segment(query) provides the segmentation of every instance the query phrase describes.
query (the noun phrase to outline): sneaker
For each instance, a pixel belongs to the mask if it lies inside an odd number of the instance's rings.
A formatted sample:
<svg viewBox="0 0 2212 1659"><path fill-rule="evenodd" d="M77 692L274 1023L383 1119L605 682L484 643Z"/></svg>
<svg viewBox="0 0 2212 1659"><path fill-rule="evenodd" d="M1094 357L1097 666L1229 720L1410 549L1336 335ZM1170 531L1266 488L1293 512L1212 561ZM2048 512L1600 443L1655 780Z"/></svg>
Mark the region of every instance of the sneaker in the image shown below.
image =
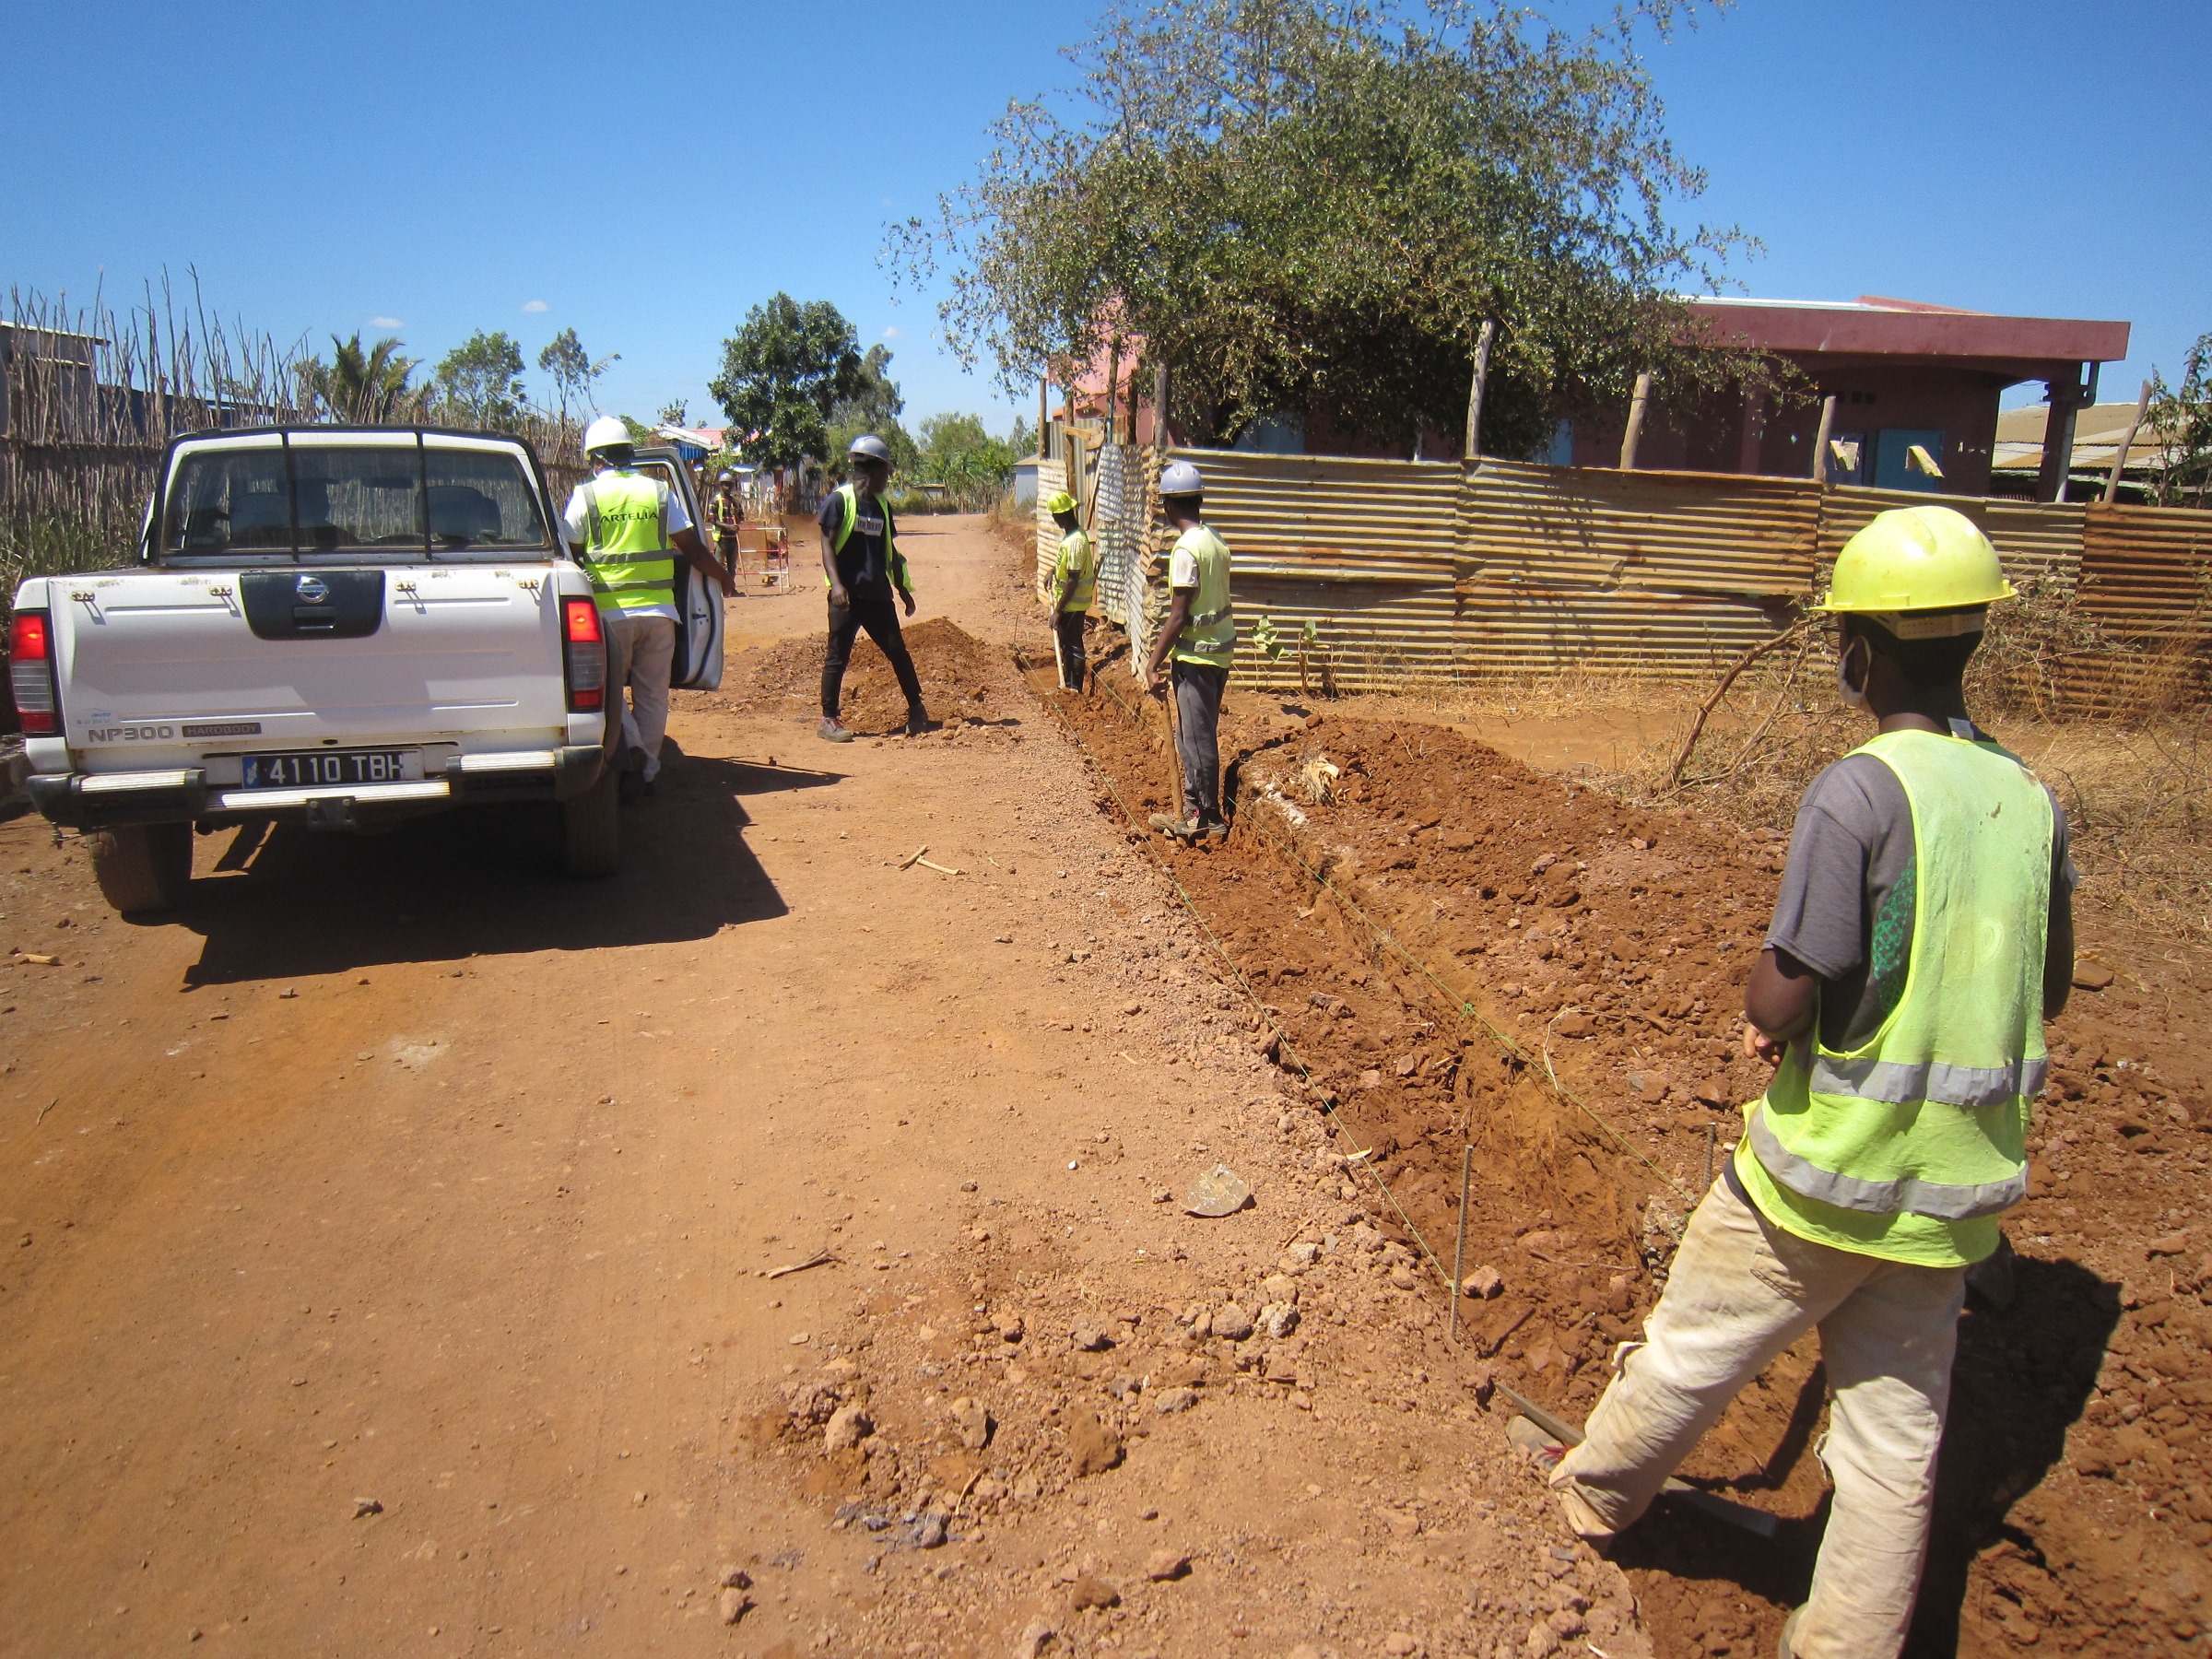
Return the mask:
<svg viewBox="0 0 2212 1659"><path fill-rule="evenodd" d="M937 729L940 724L930 719L925 711L910 711L905 728L906 735L912 737Z"/></svg>
<svg viewBox="0 0 2212 1659"><path fill-rule="evenodd" d="M834 743L847 743L853 741L853 734L833 717L824 717L818 729L818 736L823 740Z"/></svg>

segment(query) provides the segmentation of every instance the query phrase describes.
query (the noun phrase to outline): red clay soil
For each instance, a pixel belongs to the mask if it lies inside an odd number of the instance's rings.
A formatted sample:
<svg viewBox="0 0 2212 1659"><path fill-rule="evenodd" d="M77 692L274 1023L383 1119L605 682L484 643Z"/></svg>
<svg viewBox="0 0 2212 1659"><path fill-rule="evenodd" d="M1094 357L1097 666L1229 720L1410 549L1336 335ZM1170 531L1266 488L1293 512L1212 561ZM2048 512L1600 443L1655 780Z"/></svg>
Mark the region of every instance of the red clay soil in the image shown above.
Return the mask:
<svg viewBox="0 0 2212 1659"><path fill-rule="evenodd" d="M1252 1027L1309 1100L1332 1112L1333 1147L1380 1177L1379 1223L1451 1268L1463 1143L1475 1147L1465 1266L1494 1270L1501 1288L1462 1303L1466 1362L1579 1421L1602 1386L1613 1345L1636 1337L1712 1152L1724 1156L1763 1075L1736 1055L1741 987L1762 937L1785 848L1780 841L1637 807L1535 772L1445 729L1344 721L1233 692L1222 735L1238 830L1221 849L1162 849L1192 902L1266 1010ZM1962 1322L1934 1549L1911 1653L2201 1653L2212 1502L2205 1479L2212 1389L2204 1363L2212 1259L2196 1211L2212 1130L2202 1048L2188 1038L2205 1010L2185 966L2132 959L2115 981L2097 966L2098 922L2085 916L2085 990L2053 1030L2053 1084L2039 1109L2031 1198L2010 1217L2011 1279L1975 1295ZM1812 1450L1825 1412L1817 1342L1807 1338L1745 1394L1682 1473L1785 1519L1770 1544L1677 1508L1618 1547L1662 1653L1764 1653L1808 1583L1827 1489ZM1162 716L1112 665L1088 699L1037 687L1082 740L1115 811L1141 825L1172 788Z"/></svg>
<svg viewBox="0 0 2212 1659"><path fill-rule="evenodd" d="M904 638L932 706L930 713L954 734L969 728L997 728L1015 723L1014 699L1026 702L1003 657L947 619L934 618L904 629ZM766 711L782 708L795 714L818 710L824 641L819 635L806 635L735 657L722 689L702 700L710 709ZM865 633L855 642L841 689L841 720L859 736L903 734L907 706L888 662Z"/></svg>

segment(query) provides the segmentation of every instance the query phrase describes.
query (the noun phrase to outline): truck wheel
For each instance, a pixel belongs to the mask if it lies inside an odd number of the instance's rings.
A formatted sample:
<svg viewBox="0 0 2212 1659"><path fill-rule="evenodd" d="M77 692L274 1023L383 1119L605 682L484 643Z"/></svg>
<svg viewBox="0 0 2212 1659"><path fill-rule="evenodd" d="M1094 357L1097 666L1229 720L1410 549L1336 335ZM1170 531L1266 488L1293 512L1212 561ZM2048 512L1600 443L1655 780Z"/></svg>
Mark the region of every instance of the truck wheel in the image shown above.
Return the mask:
<svg viewBox="0 0 2212 1659"><path fill-rule="evenodd" d="M599 780L587 791L563 803L564 867L570 877L603 877L616 874L620 859L619 795L620 771L616 764L606 765Z"/></svg>
<svg viewBox="0 0 2212 1659"><path fill-rule="evenodd" d="M187 822L118 827L85 836L96 877L106 900L121 914L159 912L179 906L186 896L192 874L193 830Z"/></svg>

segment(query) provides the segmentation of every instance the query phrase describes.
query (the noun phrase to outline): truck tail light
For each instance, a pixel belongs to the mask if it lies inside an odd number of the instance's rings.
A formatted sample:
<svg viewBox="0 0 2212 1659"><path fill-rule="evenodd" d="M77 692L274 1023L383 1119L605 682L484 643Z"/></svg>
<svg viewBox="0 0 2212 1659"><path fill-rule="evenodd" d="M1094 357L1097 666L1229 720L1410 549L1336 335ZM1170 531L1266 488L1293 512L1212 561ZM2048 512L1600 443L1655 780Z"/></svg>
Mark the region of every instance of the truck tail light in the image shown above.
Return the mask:
<svg viewBox="0 0 2212 1659"><path fill-rule="evenodd" d="M595 601L587 597L568 597L563 600L564 665L567 688L567 706L571 712L600 712L605 704L606 668L605 641Z"/></svg>
<svg viewBox="0 0 2212 1659"><path fill-rule="evenodd" d="M54 735L60 731L57 683L54 671L48 614L42 610L18 611L12 618L9 636L9 654L12 692L22 732L27 735Z"/></svg>

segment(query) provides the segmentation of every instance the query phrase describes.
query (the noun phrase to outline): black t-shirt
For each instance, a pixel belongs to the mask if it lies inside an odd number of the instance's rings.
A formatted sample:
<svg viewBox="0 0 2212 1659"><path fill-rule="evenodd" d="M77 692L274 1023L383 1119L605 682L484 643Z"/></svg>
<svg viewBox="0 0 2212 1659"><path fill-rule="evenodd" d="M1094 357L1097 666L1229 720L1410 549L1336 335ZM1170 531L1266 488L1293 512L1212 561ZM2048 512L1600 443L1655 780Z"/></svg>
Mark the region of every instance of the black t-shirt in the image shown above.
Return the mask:
<svg viewBox="0 0 2212 1659"><path fill-rule="evenodd" d="M851 535L834 557L840 581L847 589L884 584L888 579L887 546L895 533L895 524L888 508L878 497L855 492L856 512ZM818 523L826 546L835 547L837 535L843 523L844 497L841 491L832 491L825 500Z"/></svg>

